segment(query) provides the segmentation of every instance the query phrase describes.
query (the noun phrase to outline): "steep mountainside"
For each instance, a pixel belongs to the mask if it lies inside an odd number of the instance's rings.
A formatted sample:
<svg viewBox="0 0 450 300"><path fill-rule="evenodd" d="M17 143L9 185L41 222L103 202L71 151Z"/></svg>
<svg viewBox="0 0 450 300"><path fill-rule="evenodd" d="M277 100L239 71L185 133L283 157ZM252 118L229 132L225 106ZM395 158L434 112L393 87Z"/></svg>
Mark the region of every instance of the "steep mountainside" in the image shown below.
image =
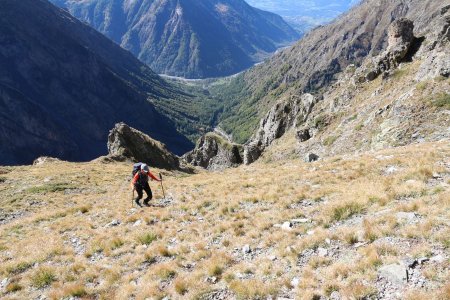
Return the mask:
<svg viewBox="0 0 450 300"><path fill-rule="evenodd" d="M326 89L321 100L316 102L303 100L308 94L300 98L293 97L279 102L274 106L261 122L258 130L244 150L244 161L249 164L260 156L270 144L274 144L264 155L266 160L293 155L308 155L312 153L321 157L352 152L359 152L433 141L450 140L450 54L450 5L437 10L430 21L431 31L421 38L413 37L414 23L410 20L403 18L394 21L389 28L388 35L389 44L386 50L375 57L366 59L360 67L350 65L340 74L337 82ZM421 46L417 47L418 39Z"/></svg>
<svg viewBox="0 0 450 300"><path fill-rule="evenodd" d="M230 82L224 85L216 85L210 90L215 94L224 99L226 106L221 117L221 127L233 136L236 141L241 143L247 141L254 131L259 121L277 100L300 96L306 92L315 94L320 98L325 87L336 80L336 74L342 71L350 64L359 65L366 57L378 54L387 44L387 29L393 20L406 16L415 23L415 36L420 37L434 29L429 24L439 9L448 5L450 1L414 0L397 1L380 0L366 0L332 23L326 26L319 27L308 34L294 46L280 52L263 64L259 65L240 75Z"/></svg>
<svg viewBox="0 0 450 300"><path fill-rule="evenodd" d="M64 11L43 0L1 0L0 8L0 164L28 163L40 155L49 155L72 160L82 160L91 159L106 153L106 141L109 130L119 121L124 121L133 126L164 142L173 151L180 154L190 149L191 143L175 130L173 123L156 111L154 107L148 100L155 101L159 99L179 97L179 91L168 84L130 54L91 28L83 24Z"/></svg>
<svg viewBox="0 0 450 300"><path fill-rule="evenodd" d="M218 77L233 74L249 67L280 47L297 39L299 35L280 16L251 7L244 0L137 0L133 1L113 0L92 0L84 1L62 0L51 0L56 4L69 10L73 15L89 24L112 39L151 67L155 72L190 78Z"/></svg>

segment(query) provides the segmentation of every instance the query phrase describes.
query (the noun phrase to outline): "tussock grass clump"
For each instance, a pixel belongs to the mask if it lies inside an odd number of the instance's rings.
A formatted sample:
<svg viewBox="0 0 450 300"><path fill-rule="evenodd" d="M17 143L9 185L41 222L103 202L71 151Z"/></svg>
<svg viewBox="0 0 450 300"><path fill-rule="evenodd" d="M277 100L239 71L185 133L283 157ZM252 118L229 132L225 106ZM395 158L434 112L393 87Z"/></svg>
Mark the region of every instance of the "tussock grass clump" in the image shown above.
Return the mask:
<svg viewBox="0 0 450 300"><path fill-rule="evenodd" d="M362 213L365 209L364 205L358 202L352 201L354 202L348 202L343 204L337 205L332 209L331 220L332 221L340 221L345 220L351 217L356 214Z"/></svg>
<svg viewBox="0 0 450 300"><path fill-rule="evenodd" d="M124 242L121 238L117 237L116 237L111 240L109 245L110 249L110 250L114 250L119 248L123 246L124 244Z"/></svg>
<svg viewBox="0 0 450 300"><path fill-rule="evenodd" d="M230 283L230 288L236 295L238 299L261 299L266 298L269 296L276 296L278 291L275 285L271 285L258 280L253 280L239 281L235 280Z"/></svg>
<svg viewBox="0 0 450 300"><path fill-rule="evenodd" d="M56 281L56 277L55 272L51 269L47 267L42 267L35 272L31 278L32 283L34 287L39 288L43 288L49 285L53 282Z"/></svg>
<svg viewBox="0 0 450 300"><path fill-rule="evenodd" d="M5 292L8 293L13 293L21 290L24 288L17 282L10 282L5 288Z"/></svg>
<svg viewBox="0 0 450 300"><path fill-rule="evenodd" d="M175 276L177 273L172 266L168 265L161 265L156 268L155 273L158 277L164 280L169 279L175 277Z"/></svg>
<svg viewBox="0 0 450 300"><path fill-rule="evenodd" d="M434 97L434 98L431 102L433 106L434 106L440 109L450 110L450 94L446 93L441 93Z"/></svg>
<svg viewBox="0 0 450 300"><path fill-rule="evenodd" d="M64 292L65 296L67 296L78 297L78 298L86 296L88 294L84 286L80 284L71 284L64 288Z"/></svg>
<svg viewBox="0 0 450 300"><path fill-rule="evenodd" d="M7 274L16 275L24 272L31 268L33 266L34 262L29 262L25 261L14 265L9 266L6 268L6 272Z"/></svg>
<svg viewBox="0 0 450 300"><path fill-rule="evenodd" d="M187 293L188 291L188 284L186 280L181 278L177 278L174 282L174 288L177 293L181 295L183 295Z"/></svg>
<svg viewBox="0 0 450 300"><path fill-rule="evenodd" d="M153 242L158 239L158 235L157 235L153 233L147 233L142 235L137 238L139 243L145 245L149 245Z"/></svg>

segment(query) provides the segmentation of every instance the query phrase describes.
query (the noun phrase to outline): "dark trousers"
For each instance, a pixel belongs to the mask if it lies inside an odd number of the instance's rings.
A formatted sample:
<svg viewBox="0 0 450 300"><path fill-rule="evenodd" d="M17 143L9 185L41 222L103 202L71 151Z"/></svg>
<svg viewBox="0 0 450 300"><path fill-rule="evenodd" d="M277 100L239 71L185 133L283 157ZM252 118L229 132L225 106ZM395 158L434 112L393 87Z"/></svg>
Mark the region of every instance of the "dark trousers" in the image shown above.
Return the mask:
<svg viewBox="0 0 450 300"><path fill-rule="evenodd" d="M151 200L152 198L152 192L150 187L147 181L146 183L142 184L136 184L135 187L136 191L138 195L136 199L137 200L138 200L142 199L143 195L143 193L144 189L147 195L146 201L147 200Z"/></svg>

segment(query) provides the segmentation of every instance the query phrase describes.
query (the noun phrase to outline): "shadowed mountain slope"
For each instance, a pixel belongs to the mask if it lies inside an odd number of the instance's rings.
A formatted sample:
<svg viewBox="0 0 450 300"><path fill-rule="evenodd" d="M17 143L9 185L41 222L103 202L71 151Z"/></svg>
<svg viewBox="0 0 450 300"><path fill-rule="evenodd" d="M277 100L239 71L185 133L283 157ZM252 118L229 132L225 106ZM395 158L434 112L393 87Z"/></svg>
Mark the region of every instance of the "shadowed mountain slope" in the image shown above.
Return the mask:
<svg viewBox="0 0 450 300"><path fill-rule="evenodd" d="M172 122L157 111L148 99L153 101L178 95L178 91L167 83L127 52L91 28L83 24L64 11L43 0L1 0L0 6L0 128L0 164L10 164L29 163L39 155L49 155L71 160L88 160L107 153L106 144L108 131L119 121L124 121L163 142L174 152L180 154L190 149L192 145L186 138L177 132Z"/></svg>

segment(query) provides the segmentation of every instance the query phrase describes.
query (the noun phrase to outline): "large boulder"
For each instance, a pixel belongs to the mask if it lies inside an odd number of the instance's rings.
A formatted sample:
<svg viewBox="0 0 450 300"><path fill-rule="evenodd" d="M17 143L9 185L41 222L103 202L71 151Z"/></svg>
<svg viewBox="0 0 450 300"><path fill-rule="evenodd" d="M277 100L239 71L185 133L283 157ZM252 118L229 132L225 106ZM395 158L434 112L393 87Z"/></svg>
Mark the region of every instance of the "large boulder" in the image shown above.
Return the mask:
<svg viewBox="0 0 450 300"><path fill-rule="evenodd" d="M413 45L416 40L413 33L414 29L414 25L412 21L406 18L401 18L392 22L388 30L388 46L385 51L371 60L368 65L361 69L364 73L361 77L361 81L372 81L382 74L388 76L392 70L396 69L401 62L405 61L412 48Z"/></svg>
<svg viewBox="0 0 450 300"><path fill-rule="evenodd" d="M194 150L184 155L183 158L186 162L194 166L198 166L210 170L222 170L231 167L235 167L242 164L242 145L234 144L223 137L215 133L208 133L200 138Z"/></svg>
<svg viewBox="0 0 450 300"><path fill-rule="evenodd" d="M268 146L276 139L282 136L291 128L302 124L306 121L314 106L317 100L312 94L303 94L300 96L294 95L286 101L280 101L267 113L266 117L261 120L259 128L249 143L244 147L244 163L249 164L258 159L265 149Z"/></svg>
<svg viewBox="0 0 450 300"><path fill-rule="evenodd" d="M180 165L179 158L167 150L166 146L162 143L153 139L147 135L135 129L130 127L124 123L118 123L109 133L107 146L109 153L108 157L112 158L115 160L123 160L128 159L137 162L143 162L148 164L153 167L170 170L179 169Z"/></svg>

